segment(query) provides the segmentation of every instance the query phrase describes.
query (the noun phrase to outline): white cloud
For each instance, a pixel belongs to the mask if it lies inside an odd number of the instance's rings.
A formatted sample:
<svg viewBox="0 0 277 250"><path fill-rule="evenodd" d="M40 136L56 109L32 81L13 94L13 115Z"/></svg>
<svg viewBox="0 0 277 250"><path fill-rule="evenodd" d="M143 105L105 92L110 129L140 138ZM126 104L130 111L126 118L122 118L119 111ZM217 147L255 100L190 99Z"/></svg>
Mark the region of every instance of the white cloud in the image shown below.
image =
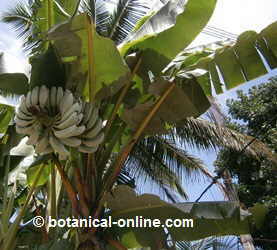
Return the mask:
<svg viewBox="0 0 277 250"><path fill-rule="evenodd" d="M267 26L277 20L277 7L276 0L218 0L215 11L208 24L209 25L229 32L238 35L248 30L253 30L259 32ZM195 41L190 45L193 47L202 44L218 41L220 39L209 36L205 34L200 34Z"/></svg>
<svg viewBox="0 0 277 250"><path fill-rule="evenodd" d="M215 26L219 28L222 28L230 32L239 34L240 33L247 30L254 30L258 32L271 23L277 20L277 7L276 0L222 0L218 0L217 6L215 10L214 14L210 21L209 25Z"/></svg>
<svg viewBox="0 0 277 250"><path fill-rule="evenodd" d="M1 24L0 25L0 52L4 52L4 59L6 64L6 68L7 72L11 73L18 72L28 73L29 69L29 65L26 57L23 52L22 46L22 42L21 40L17 38L15 33L11 28L9 29L7 25Z"/></svg>
<svg viewBox="0 0 277 250"><path fill-rule="evenodd" d="M29 67L28 64L27 60L25 58L19 57L15 55L8 50L5 50L4 52L4 56L6 72L9 73L23 73L28 74Z"/></svg>

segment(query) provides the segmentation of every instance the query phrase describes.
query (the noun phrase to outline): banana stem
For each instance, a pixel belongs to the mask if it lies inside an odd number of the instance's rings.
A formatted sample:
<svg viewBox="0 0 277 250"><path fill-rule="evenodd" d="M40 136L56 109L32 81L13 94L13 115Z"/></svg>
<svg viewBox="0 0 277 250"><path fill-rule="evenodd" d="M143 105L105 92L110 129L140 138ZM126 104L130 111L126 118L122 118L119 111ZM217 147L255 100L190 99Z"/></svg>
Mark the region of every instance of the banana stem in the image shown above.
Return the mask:
<svg viewBox="0 0 277 250"><path fill-rule="evenodd" d="M47 15L48 21L47 19L48 23L47 21L48 30L52 27L53 23L53 0L48 0L47 3Z"/></svg>
<svg viewBox="0 0 277 250"><path fill-rule="evenodd" d="M131 85L131 83L138 69L141 64L141 57L140 57L137 62L133 70L132 71L130 78L129 78L120 94L119 98L118 98L115 106L114 107L110 117L107 122L104 132L105 132L105 136L107 137L108 135L113 122L115 119L117 113L123 100L127 93L127 92Z"/></svg>
<svg viewBox="0 0 277 250"><path fill-rule="evenodd" d="M149 113L144 119L133 136L130 140L128 144L123 148L115 163L113 167L113 173L112 175L108 177L106 188L104 189L105 191L109 190L112 186L116 178L120 172L122 167L133 147L149 123L160 107L167 97L171 92L175 86L173 82L164 93L158 100Z"/></svg>
<svg viewBox="0 0 277 250"><path fill-rule="evenodd" d="M94 217L94 219L98 217L101 211L103 203L104 197L105 199L106 194L110 189L114 183L123 166L124 163L129 155L129 154L139 138L151 120L165 100L175 87L175 83L172 83L164 93L157 101L149 113L144 119L133 136L132 137L129 142L122 150L117 159L115 163L112 167L113 169L113 173L105 178L108 180L105 182L104 187L102 190L102 192L99 197L98 206L95 212ZM92 234L96 231L92 229Z"/></svg>
<svg viewBox="0 0 277 250"><path fill-rule="evenodd" d="M78 192L81 208L82 214L86 217L90 216L89 215L89 210L85 197L85 192L83 188L84 187L80 170L76 165L74 168L75 175L76 185Z"/></svg>
<svg viewBox="0 0 277 250"><path fill-rule="evenodd" d="M126 126L125 122L124 124L121 125L115 133L109 143L106 149L103 153L102 157L101 157L99 165L101 169L101 174L102 174L104 170L110 155L116 144L121 137L125 130ZM108 172L107 175L108 176L109 176ZM98 184L101 185L101 183ZM110 174L110 171L109 172Z"/></svg>
<svg viewBox="0 0 277 250"><path fill-rule="evenodd" d="M94 54L94 50L93 37L94 39L93 27L94 23L93 25L91 19L87 14L86 23L87 32L88 50L88 73L89 93L89 100L91 103L94 99L96 92L96 84L95 65Z"/></svg>
<svg viewBox="0 0 277 250"><path fill-rule="evenodd" d="M73 209L76 214L80 214L79 213L78 205L77 194L69 180L66 174L63 169L63 168L61 164L55 155L53 153L53 159L58 171L60 175L66 191L68 195L71 202L72 206Z"/></svg>
<svg viewBox="0 0 277 250"><path fill-rule="evenodd" d="M6 166L5 167L4 182L4 186L3 191L4 189L3 200L4 210L6 210L7 201L8 189L8 181L10 166L10 155L8 155L7 158Z"/></svg>
<svg viewBox="0 0 277 250"><path fill-rule="evenodd" d="M8 236L6 240L5 245L3 250L10 250L14 248L15 237L18 229L18 227L25 213L30 200L34 192L39 179L42 173L42 171L45 166L44 163L40 168L36 176L32 186L28 193L27 197L23 206L20 212L15 221L9 229L7 233Z"/></svg>
<svg viewBox="0 0 277 250"><path fill-rule="evenodd" d="M116 118L117 113L121 105L123 100L127 93L131 85L131 83L141 64L142 60L142 59L140 56L134 67L132 70L130 77L127 81L123 89L120 94L110 116L104 129L105 138L104 141L103 145L104 145L107 139L111 128L113 123ZM101 157L103 153L103 147L99 149L99 154L101 158L101 164L99 164L100 168L101 166L103 170L105 165L105 162L104 162L108 151L106 150L104 157ZM114 145L112 145L110 143L109 147L113 147L111 148L112 150Z"/></svg>
<svg viewBox="0 0 277 250"><path fill-rule="evenodd" d="M51 202L50 213L52 218L57 218L57 212L56 195L56 173L54 165L51 164L51 184L50 188Z"/></svg>

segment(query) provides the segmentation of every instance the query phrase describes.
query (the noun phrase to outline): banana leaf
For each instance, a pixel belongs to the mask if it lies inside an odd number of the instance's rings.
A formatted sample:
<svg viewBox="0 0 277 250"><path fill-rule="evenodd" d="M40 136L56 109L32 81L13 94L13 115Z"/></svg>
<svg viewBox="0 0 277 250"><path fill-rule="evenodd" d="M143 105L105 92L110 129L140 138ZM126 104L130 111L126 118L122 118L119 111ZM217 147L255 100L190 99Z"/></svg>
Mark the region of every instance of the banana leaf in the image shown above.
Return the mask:
<svg viewBox="0 0 277 250"><path fill-rule="evenodd" d="M88 98L89 96L94 97L101 88L111 84L129 73L128 66L123 61L117 49L112 40L101 36L96 32L95 28L87 14L81 14L68 21L54 27L48 32L48 37L53 43L62 61L67 64L70 73L69 79L66 87L70 89L74 88L83 93Z"/></svg>
<svg viewBox="0 0 277 250"><path fill-rule="evenodd" d="M187 224L188 227L166 227L173 241L192 241L211 236L236 235L245 234L249 233L253 215L241 210L238 202L203 202L197 203L191 202L170 204L162 200L157 196L149 194L145 194L138 196L129 186L120 185L106 198L107 206L111 211L107 215L112 216L114 222L119 219L133 219L137 216L143 216L140 218L159 219L164 226L167 219L192 219L194 224ZM110 229L113 234L120 235L121 239L131 234L134 239L131 247L146 246L150 246L157 237L163 237L165 227L154 228L142 227L144 228L134 227L124 227L114 226ZM131 243L127 242L129 248Z"/></svg>

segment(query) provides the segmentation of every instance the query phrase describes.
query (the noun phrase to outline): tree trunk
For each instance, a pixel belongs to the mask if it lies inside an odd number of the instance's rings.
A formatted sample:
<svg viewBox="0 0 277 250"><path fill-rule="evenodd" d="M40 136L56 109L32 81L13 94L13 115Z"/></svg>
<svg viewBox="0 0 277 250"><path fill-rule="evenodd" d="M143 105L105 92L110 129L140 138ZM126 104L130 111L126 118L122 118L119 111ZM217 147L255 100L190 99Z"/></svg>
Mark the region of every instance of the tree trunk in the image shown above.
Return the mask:
<svg viewBox="0 0 277 250"><path fill-rule="evenodd" d="M226 169L224 172L223 177L225 187L226 187L228 199L231 201L239 201L238 195L232 183L232 179L229 170ZM255 250L254 244L253 243L253 239L251 235L250 234L246 234L244 235L240 235L240 240L244 250Z"/></svg>

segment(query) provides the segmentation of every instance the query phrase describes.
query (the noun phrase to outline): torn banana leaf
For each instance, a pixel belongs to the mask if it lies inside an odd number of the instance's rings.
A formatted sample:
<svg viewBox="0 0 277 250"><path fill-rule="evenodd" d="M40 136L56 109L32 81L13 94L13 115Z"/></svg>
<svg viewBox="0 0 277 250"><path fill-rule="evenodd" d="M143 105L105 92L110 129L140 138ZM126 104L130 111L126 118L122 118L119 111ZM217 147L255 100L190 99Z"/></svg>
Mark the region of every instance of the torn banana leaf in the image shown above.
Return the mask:
<svg viewBox="0 0 277 250"><path fill-rule="evenodd" d="M146 134L162 134L167 132L166 128L166 124L179 122L189 117L197 117L204 113L210 106L210 103L199 84L194 79L178 78L180 79L175 79L176 85L172 91L165 100L149 123L144 132ZM122 118L133 130L136 130L153 107L155 103L151 100L144 103L140 103L130 109L125 109ZM160 96L166 91L172 82L159 78L149 86L148 92L158 98Z"/></svg>
<svg viewBox="0 0 277 250"><path fill-rule="evenodd" d="M137 216L150 219L159 219L164 226L167 219L193 219L193 227L166 227L173 241L187 241L198 240L210 236L237 235L250 233L249 232L252 215L248 213L245 213L241 210L238 202L205 202L195 203L191 202L183 203L170 204L162 200L157 196L150 194L137 195L129 186L119 185L113 192L107 196L107 207L112 210L110 214L115 221L120 218L129 219L133 219ZM165 229L144 227L145 228L121 228L116 226L110 230L120 234L122 241L126 235L130 235L134 238L132 247L138 247L138 245L149 246L153 243L153 239L157 238L157 233L162 238Z"/></svg>
<svg viewBox="0 0 277 250"><path fill-rule="evenodd" d="M211 85L215 88L217 94L222 93L222 88L224 85L226 89L231 89L243 83L254 79L268 73L268 69L275 69L277 66L277 44L276 40L277 34L277 21L267 27L258 34L253 31L248 31L241 34L238 38L236 44L225 46L216 50L212 56L202 58L194 65L186 70L197 69L202 69L207 70L207 81L201 82L202 86L205 86L206 94L211 95ZM206 91L210 90L210 92Z"/></svg>

